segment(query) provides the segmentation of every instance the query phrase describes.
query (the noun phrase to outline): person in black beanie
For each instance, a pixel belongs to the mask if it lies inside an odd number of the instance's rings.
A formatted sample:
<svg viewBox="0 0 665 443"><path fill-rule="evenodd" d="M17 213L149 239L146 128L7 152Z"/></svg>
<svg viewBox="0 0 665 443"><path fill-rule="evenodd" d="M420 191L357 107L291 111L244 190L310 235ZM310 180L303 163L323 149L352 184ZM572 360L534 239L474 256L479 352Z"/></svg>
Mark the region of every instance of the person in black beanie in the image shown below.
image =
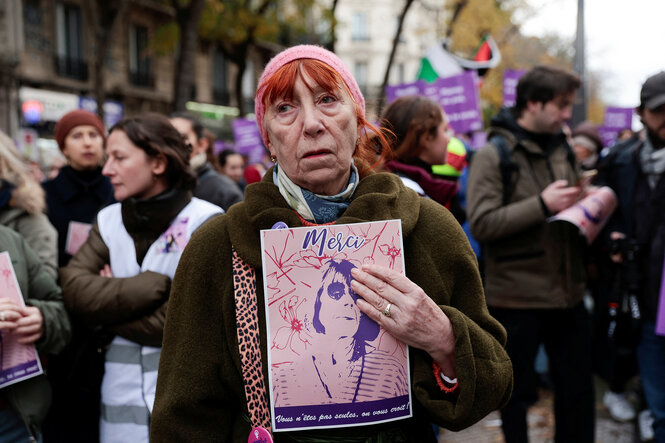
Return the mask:
<svg viewBox="0 0 665 443"><path fill-rule="evenodd" d="M44 182L43 186L46 196L47 216L58 232L58 262L60 267L67 265L77 247L85 238L87 226L91 226L99 210L115 201L112 187L108 178L102 175L102 166L104 158L105 130L103 123L95 114L85 110L74 110L64 115L56 124L54 136L68 163L54 179ZM48 374L53 388L53 402L43 427L44 442L93 442L98 440L100 389L104 355L100 352L107 340L103 335L90 329L77 316L71 316L73 334L71 343L58 355L49 356Z"/></svg>

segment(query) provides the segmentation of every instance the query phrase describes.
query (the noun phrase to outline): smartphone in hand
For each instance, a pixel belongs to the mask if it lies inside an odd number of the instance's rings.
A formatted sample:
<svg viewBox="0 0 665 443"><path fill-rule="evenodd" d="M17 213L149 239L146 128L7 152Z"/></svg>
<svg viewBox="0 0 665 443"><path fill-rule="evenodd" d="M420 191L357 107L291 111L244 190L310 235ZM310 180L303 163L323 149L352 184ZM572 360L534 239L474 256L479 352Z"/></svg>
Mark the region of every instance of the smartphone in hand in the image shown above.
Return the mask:
<svg viewBox="0 0 665 443"><path fill-rule="evenodd" d="M593 169L582 172L578 181L575 185L582 188L584 188L591 184L591 182L596 175L598 174L598 170L596 169Z"/></svg>

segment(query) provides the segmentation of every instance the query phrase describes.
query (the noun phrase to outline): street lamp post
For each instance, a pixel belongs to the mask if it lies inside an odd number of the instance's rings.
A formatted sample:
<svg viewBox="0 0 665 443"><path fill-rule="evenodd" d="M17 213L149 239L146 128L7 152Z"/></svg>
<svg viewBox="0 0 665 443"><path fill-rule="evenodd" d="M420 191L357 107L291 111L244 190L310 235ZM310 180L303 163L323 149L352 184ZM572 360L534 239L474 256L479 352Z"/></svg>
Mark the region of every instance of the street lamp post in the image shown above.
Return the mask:
<svg viewBox="0 0 665 443"><path fill-rule="evenodd" d="M585 63L585 51L584 0L578 0L577 27L575 45L575 53L573 63L574 70L579 76L582 81L582 84L579 90L573 107L573 111L571 121L571 126L573 127L586 119L587 115L587 93Z"/></svg>

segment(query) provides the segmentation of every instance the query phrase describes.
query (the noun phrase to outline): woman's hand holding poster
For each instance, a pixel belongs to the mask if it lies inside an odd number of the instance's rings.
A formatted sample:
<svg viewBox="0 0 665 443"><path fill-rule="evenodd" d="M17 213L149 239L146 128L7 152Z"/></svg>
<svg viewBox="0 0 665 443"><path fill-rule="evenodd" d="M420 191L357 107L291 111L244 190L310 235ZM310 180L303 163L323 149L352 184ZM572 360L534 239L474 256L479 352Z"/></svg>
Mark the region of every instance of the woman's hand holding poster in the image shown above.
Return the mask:
<svg viewBox="0 0 665 443"><path fill-rule="evenodd" d="M7 316L9 311L0 310L0 334L0 389L10 385L44 373L34 345L25 345L17 342L17 337L12 332L13 328ZM0 298L8 301L17 309L25 306L10 256L8 252L1 252L0 257Z"/></svg>

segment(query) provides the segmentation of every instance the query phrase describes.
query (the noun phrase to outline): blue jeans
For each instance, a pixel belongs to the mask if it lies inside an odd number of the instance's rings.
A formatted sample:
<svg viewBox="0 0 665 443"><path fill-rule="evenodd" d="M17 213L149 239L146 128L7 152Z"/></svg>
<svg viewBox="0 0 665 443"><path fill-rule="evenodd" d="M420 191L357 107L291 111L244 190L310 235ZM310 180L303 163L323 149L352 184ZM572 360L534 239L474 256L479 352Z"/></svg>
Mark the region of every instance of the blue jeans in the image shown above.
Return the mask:
<svg viewBox="0 0 665 443"><path fill-rule="evenodd" d="M6 407L0 411L0 443L28 443L33 441L25 424L17 413L10 407ZM41 442L41 438L37 441Z"/></svg>
<svg viewBox="0 0 665 443"><path fill-rule="evenodd" d="M657 443L665 443L665 337L655 335L655 323L644 323L642 330L642 337L637 349L637 353L642 384L645 396L648 406L652 413L654 418L654 441Z"/></svg>

